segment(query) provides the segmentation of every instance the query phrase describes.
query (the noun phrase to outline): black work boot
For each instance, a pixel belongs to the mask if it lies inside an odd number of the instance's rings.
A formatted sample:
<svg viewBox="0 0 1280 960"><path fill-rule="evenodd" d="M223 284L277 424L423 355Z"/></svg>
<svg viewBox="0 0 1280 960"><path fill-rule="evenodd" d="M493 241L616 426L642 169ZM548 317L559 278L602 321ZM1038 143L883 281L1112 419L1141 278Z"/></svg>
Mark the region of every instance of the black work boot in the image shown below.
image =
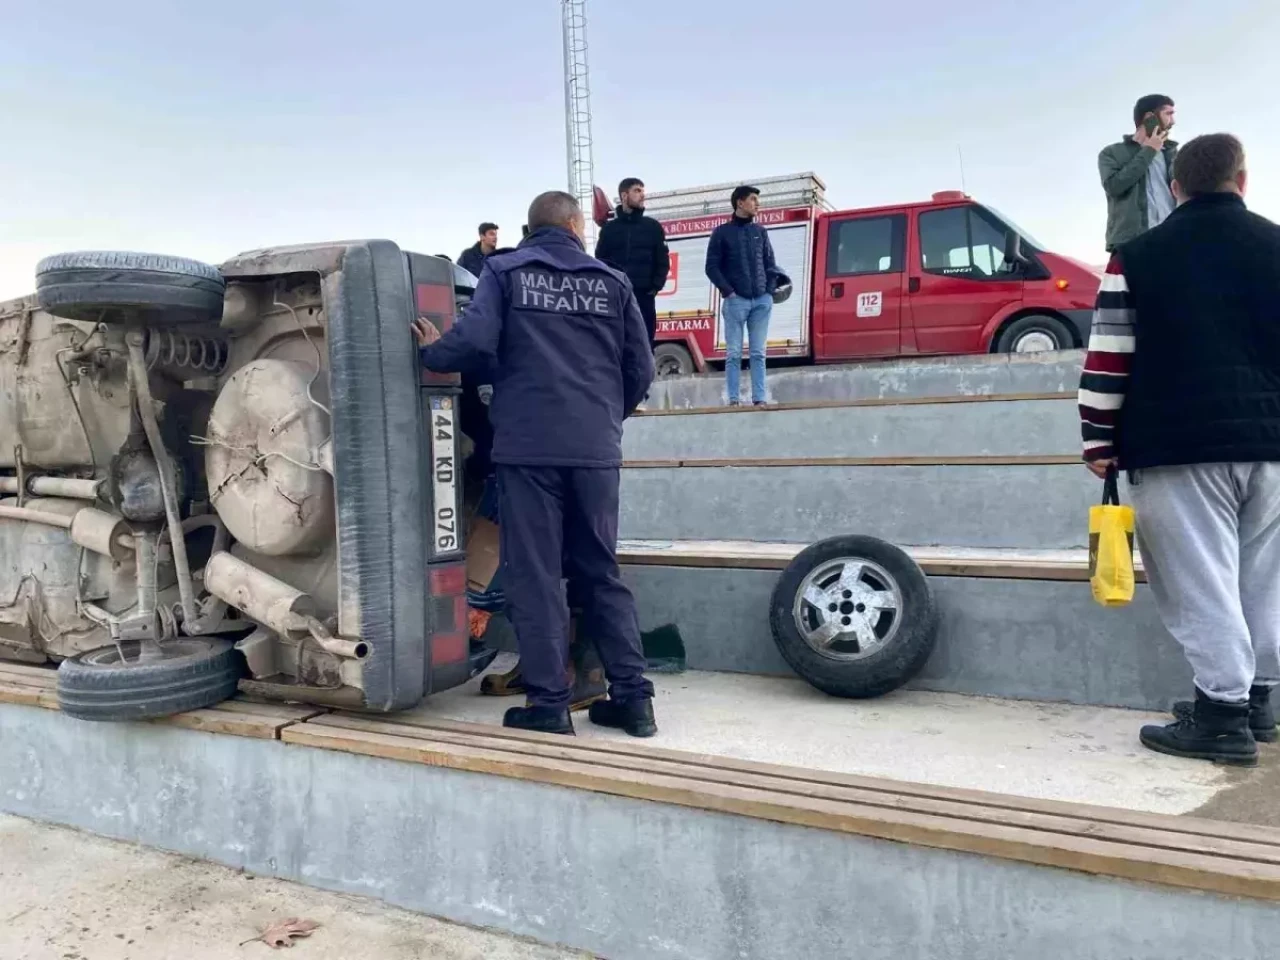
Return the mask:
<svg viewBox="0 0 1280 960"><path fill-rule="evenodd" d="M658 732L651 698L646 697L622 702L609 699L590 704L589 719L598 726L621 729L632 736L645 738L653 736Z"/></svg>
<svg viewBox="0 0 1280 960"><path fill-rule="evenodd" d="M1155 725L1144 726L1140 733L1140 740L1144 746L1155 751L1179 757L1209 760L1224 764L1251 766L1257 764L1257 744L1249 728L1250 707L1247 703L1235 704L1212 700L1198 690L1191 714L1165 726Z"/></svg>
<svg viewBox="0 0 1280 960"><path fill-rule="evenodd" d="M1270 699L1271 687L1260 685L1255 685L1250 688L1249 699L1249 727L1256 741L1262 743L1273 743L1280 739L1276 718ZM1173 706L1173 713L1176 718L1183 719L1191 717L1194 709L1193 701L1177 701Z"/></svg>
<svg viewBox="0 0 1280 960"><path fill-rule="evenodd" d="M576 735L568 708L562 708L532 705L521 707L512 707L505 712L503 727L553 734Z"/></svg>

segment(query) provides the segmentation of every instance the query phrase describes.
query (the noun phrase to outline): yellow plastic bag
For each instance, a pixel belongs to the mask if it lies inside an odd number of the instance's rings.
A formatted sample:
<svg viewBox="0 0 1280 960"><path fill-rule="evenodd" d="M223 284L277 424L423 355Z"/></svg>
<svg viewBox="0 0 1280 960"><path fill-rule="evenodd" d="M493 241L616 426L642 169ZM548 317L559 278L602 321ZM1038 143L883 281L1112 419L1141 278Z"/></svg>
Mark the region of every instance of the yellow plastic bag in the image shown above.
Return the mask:
<svg viewBox="0 0 1280 960"><path fill-rule="evenodd" d="M1132 507L1120 505L1116 472L1113 467L1106 476L1102 504L1089 509L1089 564L1091 588L1095 600L1104 607L1116 607L1128 604L1133 599L1135 580L1133 554L1135 519Z"/></svg>

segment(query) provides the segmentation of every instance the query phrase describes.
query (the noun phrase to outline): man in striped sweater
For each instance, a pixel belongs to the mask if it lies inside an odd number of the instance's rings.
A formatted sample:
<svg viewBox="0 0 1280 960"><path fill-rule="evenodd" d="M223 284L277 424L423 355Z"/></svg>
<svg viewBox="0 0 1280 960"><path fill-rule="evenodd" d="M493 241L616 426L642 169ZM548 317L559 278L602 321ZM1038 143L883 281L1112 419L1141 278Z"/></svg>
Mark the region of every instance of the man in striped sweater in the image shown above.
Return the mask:
<svg viewBox="0 0 1280 960"><path fill-rule="evenodd" d="M1127 470L1144 566L1162 622L1182 646L1194 674L1195 700L1174 705L1175 723L1142 728L1141 741L1151 749L1175 755L1249 766L1257 761L1257 742L1278 739L1270 691L1280 680L1280 227L1246 209L1243 199L1247 182L1243 147L1232 135L1218 134L1193 139L1175 159L1173 189L1180 206L1163 224L1118 248L1101 285L1079 395L1085 461L1100 478L1110 469Z"/></svg>

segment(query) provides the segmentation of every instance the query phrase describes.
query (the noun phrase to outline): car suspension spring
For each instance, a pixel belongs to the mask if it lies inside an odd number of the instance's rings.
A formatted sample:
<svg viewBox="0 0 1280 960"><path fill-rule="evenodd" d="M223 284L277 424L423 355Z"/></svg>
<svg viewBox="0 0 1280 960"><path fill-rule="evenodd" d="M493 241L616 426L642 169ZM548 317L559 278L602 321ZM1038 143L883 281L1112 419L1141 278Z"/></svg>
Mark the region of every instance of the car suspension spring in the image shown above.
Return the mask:
<svg viewBox="0 0 1280 960"><path fill-rule="evenodd" d="M227 342L215 338L194 336L168 329L154 330L148 330L146 361L148 371L160 367L184 369L203 372L216 376L221 374L226 368L229 356Z"/></svg>

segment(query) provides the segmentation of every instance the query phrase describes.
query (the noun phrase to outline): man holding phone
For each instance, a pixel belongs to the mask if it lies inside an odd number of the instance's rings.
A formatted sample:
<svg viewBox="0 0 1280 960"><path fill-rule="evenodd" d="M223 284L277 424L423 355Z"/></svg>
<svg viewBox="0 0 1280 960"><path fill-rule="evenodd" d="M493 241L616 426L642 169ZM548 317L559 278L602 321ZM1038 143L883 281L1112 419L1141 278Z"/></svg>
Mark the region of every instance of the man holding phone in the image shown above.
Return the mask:
<svg viewBox="0 0 1280 960"><path fill-rule="evenodd" d="M1102 150L1098 159L1100 177L1108 202L1106 248L1109 252L1163 222L1176 206L1171 187L1173 167L1178 145L1167 137L1174 124L1175 109L1173 100L1165 95L1152 94L1139 98L1133 112L1135 132Z"/></svg>

